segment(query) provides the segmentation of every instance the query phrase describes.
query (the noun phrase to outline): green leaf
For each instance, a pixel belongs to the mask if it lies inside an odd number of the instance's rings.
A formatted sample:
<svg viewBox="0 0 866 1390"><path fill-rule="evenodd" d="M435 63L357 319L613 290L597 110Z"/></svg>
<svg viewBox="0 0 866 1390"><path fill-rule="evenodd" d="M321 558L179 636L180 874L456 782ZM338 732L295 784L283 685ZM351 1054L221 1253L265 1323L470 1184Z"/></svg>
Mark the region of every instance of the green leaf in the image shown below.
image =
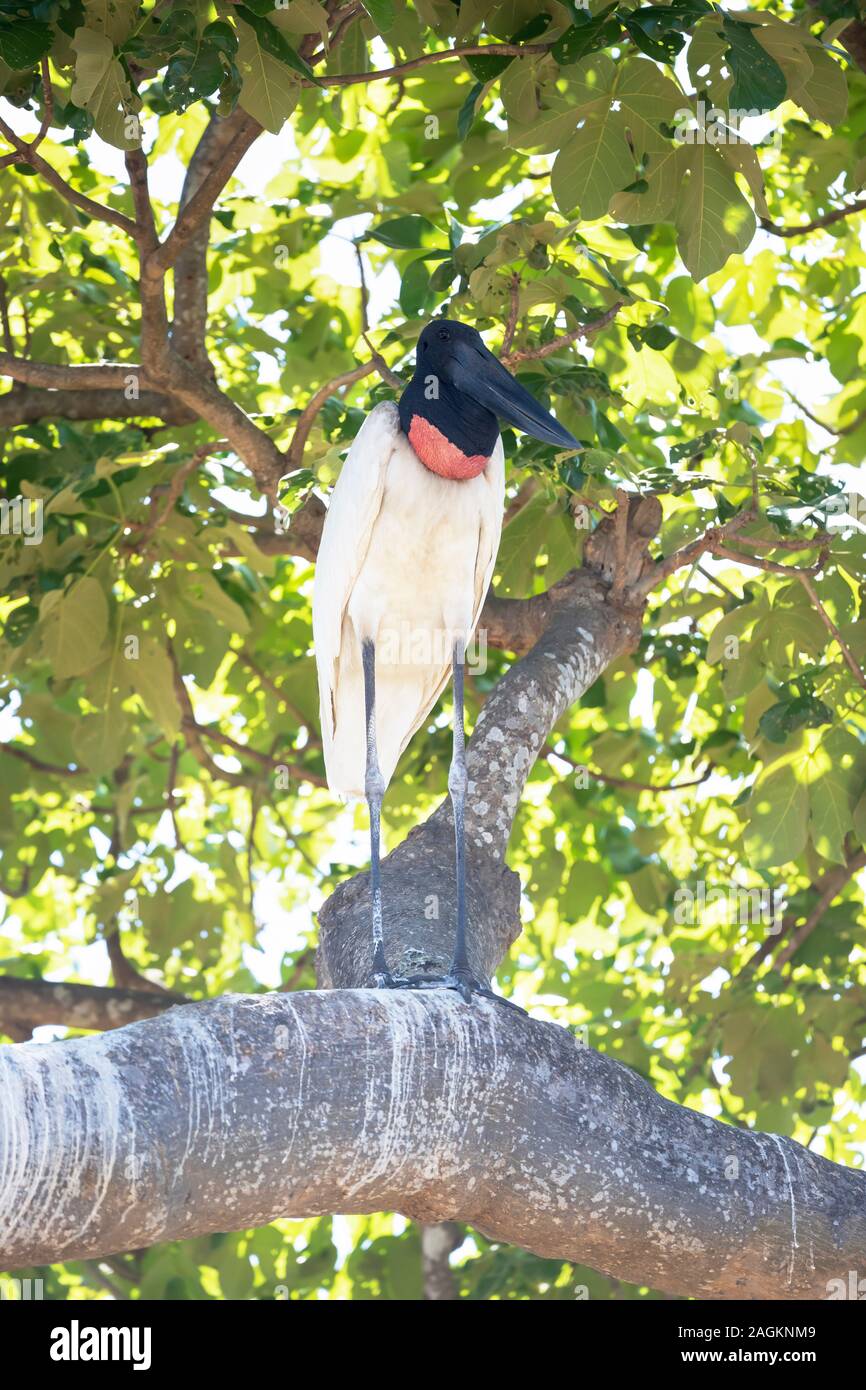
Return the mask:
<svg viewBox="0 0 866 1390"><path fill-rule="evenodd" d="M477 101L484 88L484 83L476 82L469 91L460 109L457 122L458 136L462 143L466 140L475 118Z"/></svg>
<svg viewBox="0 0 866 1390"><path fill-rule="evenodd" d="M76 55L74 83L71 90L71 100L86 109L92 117L97 134L108 143L120 149L133 149L140 147L140 133L137 119L133 119L138 103L128 84L123 67L115 55L112 40L105 35L86 28L78 28L73 38L72 47Z"/></svg>
<svg viewBox="0 0 866 1390"><path fill-rule="evenodd" d="M607 19L608 15L617 8L616 4L610 4L596 16L591 16L582 10L575 12L575 21L553 45L553 56L561 66L573 65L590 53L606 46L620 33L621 25L616 19Z"/></svg>
<svg viewBox="0 0 866 1390"><path fill-rule="evenodd" d="M551 187L560 210L566 214L579 207L582 220L594 220L606 213L613 196L635 184L639 162L670 150L670 142L661 134L661 126L672 119L683 103L680 90L651 63L637 57L615 65L605 54L584 60L570 77L570 87L585 123L561 149L551 173Z"/></svg>
<svg viewBox="0 0 866 1390"><path fill-rule="evenodd" d="M380 33L386 33L393 27L395 20L395 13L393 0L364 0L363 6Z"/></svg>
<svg viewBox="0 0 866 1390"><path fill-rule="evenodd" d="M751 865L758 869L783 865L797 858L805 848L808 830L809 794L799 753L794 753L776 762L759 777L749 801L751 816L746 834L746 847Z"/></svg>
<svg viewBox="0 0 866 1390"><path fill-rule="evenodd" d="M428 219L422 216L410 214L387 221L367 232L366 236L387 246L397 249L412 249L421 247L423 236L437 230Z"/></svg>
<svg viewBox="0 0 866 1390"><path fill-rule="evenodd" d="M135 25L136 17L140 7L136 0L84 0L85 19L87 27L107 36L116 45L122 44L127 38Z"/></svg>
<svg viewBox="0 0 866 1390"><path fill-rule="evenodd" d="M102 657L108 626L108 604L101 585L93 577L83 577L65 591L53 589L44 596L40 605L43 648L51 664L54 677L59 680L80 674L94 667Z"/></svg>
<svg viewBox="0 0 866 1390"><path fill-rule="evenodd" d="M249 24L241 24L236 63L243 79L239 100L240 106L272 133L278 133L297 105L300 94L300 87L296 77L289 71L283 59L275 56L260 41L257 31ZM282 40L287 49L291 47Z"/></svg>
<svg viewBox="0 0 866 1390"><path fill-rule="evenodd" d="M776 61L757 40L751 25L737 21L726 15L723 21L723 33L728 42L728 62L734 74L734 84L729 93L730 108L740 111L762 112L774 109L785 99L787 84L784 72Z"/></svg>
<svg viewBox="0 0 866 1390"><path fill-rule="evenodd" d="M815 727L832 722L833 712L825 703L813 696L802 696L774 704L761 715L759 722L760 733L771 742L779 744L785 743L789 735L803 728Z"/></svg>
<svg viewBox="0 0 866 1390"><path fill-rule="evenodd" d="M4 20L0 21L0 60L14 71L30 68L49 52L52 46L54 35L51 25L26 18L16 17L11 22Z"/></svg>
<svg viewBox="0 0 866 1390"><path fill-rule="evenodd" d="M815 120L820 120L831 126L839 125L845 118L848 106L848 86L843 68L831 55L820 48L809 48L812 69L808 76L791 88L790 97Z"/></svg>
<svg viewBox="0 0 866 1390"><path fill-rule="evenodd" d="M86 716L77 726L73 739L73 745L76 761L81 763L98 777L110 773L121 763L129 743L129 729L118 700L112 697L105 710L100 713Z"/></svg>
<svg viewBox="0 0 866 1390"><path fill-rule="evenodd" d="M634 158L624 138L625 127L620 114L609 108L587 117L585 126L563 146L554 164L551 174L551 189L558 206L565 216L578 207L582 220L591 221L606 215L612 196L633 181L635 170Z"/></svg>
<svg viewBox="0 0 866 1390"><path fill-rule="evenodd" d="M427 295L430 279L430 272L423 257L410 262L403 273L400 292L400 305L403 313L410 317L416 315L422 308Z"/></svg>
<svg viewBox="0 0 866 1390"><path fill-rule="evenodd" d="M316 481L315 473L308 469L302 467L282 481L279 491L279 502L281 507L291 515L296 511L306 497Z"/></svg>
<svg viewBox="0 0 866 1390"><path fill-rule="evenodd" d="M723 267L731 255L743 252L752 240L756 226L754 213L737 186L732 172L716 149L706 144L688 146L688 170L676 211L677 243L680 254L693 279L699 281Z"/></svg>
<svg viewBox="0 0 866 1390"><path fill-rule="evenodd" d="M262 16L257 15L244 5L239 5L234 8L237 16L254 31L258 44L264 53L303 76L315 85L321 85L309 66L285 38L283 33Z"/></svg>
<svg viewBox="0 0 866 1390"><path fill-rule="evenodd" d="M148 712L169 739L175 738L180 729L181 714L174 688L174 674L172 664L163 646L154 637L145 637L140 642L139 653L136 658L124 658L122 670L126 685L131 693L139 697Z"/></svg>

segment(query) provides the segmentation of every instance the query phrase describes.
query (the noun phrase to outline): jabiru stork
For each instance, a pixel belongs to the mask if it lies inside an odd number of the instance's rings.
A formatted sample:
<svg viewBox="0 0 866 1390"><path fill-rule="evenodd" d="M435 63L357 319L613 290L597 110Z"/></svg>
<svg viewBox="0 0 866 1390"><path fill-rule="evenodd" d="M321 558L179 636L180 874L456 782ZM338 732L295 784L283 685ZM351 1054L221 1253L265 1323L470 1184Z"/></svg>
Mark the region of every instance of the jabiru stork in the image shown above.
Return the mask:
<svg viewBox="0 0 866 1390"><path fill-rule="evenodd" d="M442 317L428 324L419 336L414 374L398 403L382 402L371 411L353 442L331 495L317 558L313 603L313 636L318 675L324 756L329 789L345 798L365 797L370 811L373 985L382 988L443 986L457 990L468 1003L473 992L500 999L472 975L467 954L464 831L467 773L464 752L464 660L490 584L500 540L504 497L504 459L499 420L570 451L580 447L574 437L544 410L485 346L477 329ZM453 673L454 709L452 757L448 779L455 826L457 917L453 959L448 976L395 979L388 968L383 937L380 871L381 803L400 756L437 701Z"/></svg>

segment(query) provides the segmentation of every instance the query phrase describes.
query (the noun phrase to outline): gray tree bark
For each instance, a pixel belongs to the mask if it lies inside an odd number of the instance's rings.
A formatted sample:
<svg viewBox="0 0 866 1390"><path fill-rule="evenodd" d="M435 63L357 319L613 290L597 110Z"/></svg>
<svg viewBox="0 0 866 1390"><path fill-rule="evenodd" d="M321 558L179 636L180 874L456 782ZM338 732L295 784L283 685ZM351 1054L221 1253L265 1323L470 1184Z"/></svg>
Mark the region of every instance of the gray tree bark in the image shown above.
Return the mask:
<svg viewBox="0 0 866 1390"><path fill-rule="evenodd" d="M451 992L340 991L254 998L237 996L171 1010L160 1017L88 1039L0 1048L0 1249L5 1269L100 1255L164 1240L258 1225L278 1217L396 1210L423 1223L466 1220L488 1236L670 1292L707 1298L826 1298L828 1282L866 1266L866 1175L828 1163L787 1139L741 1131L666 1101L623 1065L581 1046L563 1028L530 1020L489 1001L465 1004Z"/></svg>

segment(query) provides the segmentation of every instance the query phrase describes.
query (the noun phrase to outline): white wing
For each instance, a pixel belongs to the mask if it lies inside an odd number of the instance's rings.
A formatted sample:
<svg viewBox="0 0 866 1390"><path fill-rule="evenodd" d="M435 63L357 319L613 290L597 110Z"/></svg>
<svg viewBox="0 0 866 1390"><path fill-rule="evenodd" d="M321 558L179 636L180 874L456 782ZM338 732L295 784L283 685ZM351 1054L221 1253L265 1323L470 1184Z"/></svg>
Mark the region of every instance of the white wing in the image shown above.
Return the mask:
<svg viewBox="0 0 866 1390"><path fill-rule="evenodd" d="M381 508L386 471L400 430L398 407L392 402L382 402L370 412L352 444L332 493L323 529L316 565L313 601L313 639L318 672L321 724L326 753L333 741L335 726L334 699L338 679L343 622L353 587L366 558L374 525Z"/></svg>
<svg viewBox="0 0 866 1390"><path fill-rule="evenodd" d="M499 436L484 475L488 488L479 511L478 545L475 566L471 625L466 634L466 644L469 645L478 623L493 575L500 541L504 509L505 483L504 452ZM443 692L451 676L451 663L443 667L441 675L400 744L399 757L403 753L414 735L424 722Z"/></svg>

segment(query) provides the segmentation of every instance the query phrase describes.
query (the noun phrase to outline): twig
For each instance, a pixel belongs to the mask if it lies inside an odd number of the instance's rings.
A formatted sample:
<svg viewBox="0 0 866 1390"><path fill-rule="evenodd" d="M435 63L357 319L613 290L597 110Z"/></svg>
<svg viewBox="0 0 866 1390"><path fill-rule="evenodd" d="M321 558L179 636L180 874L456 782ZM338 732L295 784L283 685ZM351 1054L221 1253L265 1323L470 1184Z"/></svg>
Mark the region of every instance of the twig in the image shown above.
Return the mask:
<svg viewBox="0 0 866 1390"><path fill-rule="evenodd" d="M31 766L36 770L59 776L71 778L81 777L86 775L82 770L61 765L45 762L25 749L7 742L0 742L0 753L15 757Z"/></svg>
<svg viewBox="0 0 866 1390"><path fill-rule="evenodd" d="M247 852L246 859L247 881L249 900L249 915L254 928L257 927L254 902L255 885L254 878L255 834L260 809L258 797L258 788L254 786L250 791L250 810L247 840Z"/></svg>
<svg viewBox="0 0 866 1390"><path fill-rule="evenodd" d="M861 849L846 860L846 864L836 866L825 875L822 888L816 905L803 924L794 934L775 957L773 964L775 969L780 969L787 964L818 925L832 902L842 889L858 871L866 865L866 849Z"/></svg>
<svg viewBox="0 0 866 1390"><path fill-rule="evenodd" d="M372 360L356 367L323 384L314 394L299 416L294 431L286 456L286 473L297 471L301 465L305 445L317 415L329 397L341 387L352 385L376 370L376 364Z"/></svg>
<svg viewBox="0 0 866 1390"><path fill-rule="evenodd" d="M800 570L797 575L825 626L839 647L843 657L858 684L866 691L866 676L855 659L836 625L828 613L815 588L811 572Z"/></svg>
<svg viewBox="0 0 866 1390"><path fill-rule="evenodd" d="M521 349L504 355L500 358L506 366L513 366L524 361L543 359L574 343L580 339L592 336L613 322L626 301L618 300L608 310L592 321L537 348Z"/></svg>
<svg viewBox="0 0 866 1390"><path fill-rule="evenodd" d="M246 757L271 770L284 767L299 779L320 787L327 787L326 779L310 770L274 757L239 741L217 728L201 724L196 720L189 693L184 682L173 646L169 641L166 648L172 664L175 693L182 712L182 728L187 737L190 750L199 762L215 777L236 786L250 786L249 775L230 772L219 767L204 744L204 737L229 748L241 758Z"/></svg>
<svg viewBox="0 0 866 1390"><path fill-rule="evenodd" d="M63 179L61 175L36 152L33 146L35 142L28 142L18 137L5 121L0 117L0 133L13 148L16 153L16 162L25 162L33 166L51 186L68 201L92 218L110 223L134 239L137 231L136 223L108 206L100 204L76 190Z"/></svg>
<svg viewBox="0 0 866 1390"><path fill-rule="evenodd" d="M422 55L398 65L362 73L317 76L315 83L304 77L300 78L301 85L307 86L340 87L396 78L429 64L469 56L509 56L519 58L548 53L553 47L552 43L521 44L500 43L465 45Z"/></svg>
<svg viewBox="0 0 866 1390"><path fill-rule="evenodd" d="M866 199L860 199L842 208L833 210L807 223L797 226L777 223L768 218L760 218L760 224L763 230L783 238L792 238L807 234L813 231L825 228L847 217L860 212L866 210Z"/></svg>
<svg viewBox="0 0 866 1390"><path fill-rule="evenodd" d="M397 374L393 372L372 344L368 336L364 332L363 339L371 354L371 360L375 366L377 371L384 381L393 388L402 391L405 384Z"/></svg>
<svg viewBox="0 0 866 1390"><path fill-rule="evenodd" d="M180 831L177 816L177 807L175 801L175 791L177 772L180 755L180 745L176 740L172 746L169 762L165 795L165 804L169 812L172 824L176 850L184 849L184 844Z"/></svg>
<svg viewBox="0 0 866 1390"><path fill-rule="evenodd" d="M795 406L809 419L820 428L839 438L844 438L856 432L866 421L866 406L861 410L844 426L834 426L822 420L816 415L798 398L786 389L786 394Z"/></svg>
<svg viewBox="0 0 866 1390"><path fill-rule="evenodd" d="M145 523L133 524L137 532L134 542L129 542L127 548L136 552L143 550L154 535L168 520L183 491L186 482L189 477L210 454L230 448L227 440L215 440L197 447L186 461L176 469L164 492L165 501L158 513L155 507L156 495L153 496L151 504L151 518Z"/></svg>
<svg viewBox="0 0 866 1390"><path fill-rule="evenodd" d="M366 342L366 336L369 330L369 321L368 314L369 296L362 248L359 240L353 240L352 244L354 249L359 272L360 292L360 307L362 334Z"/></svg>
<svg viewBox="0 0 866 1390"><path fill-rule="evenodd" d="M700 785L708 779L712 770L710 765L696 779L666 784L651 784L632 779L619 777L604 773L599 770L577 762L556 750L547 742L540 752L545 756L552 756L567 764L574 772L584 772L594 780L618 789L659 794L687 789Z"/></svg>
<svg viewBox="0 0 866 1390"><path fill-rule="evenodd" d="M5 279L0 273L0 326L2 326L3 339L7 352L13 357L15 353L15 345L11 330L11 325L9 311L9 303Z"/></svg>
<svg viewBox="0 0 866 1390"><path fill-rule="evenodd" d="M802 580L803 576L813 576L819 573L825 562L821 558L811 569L801 569L764 558L745 554L714 541L707 548L717 557L725 559L767 572L779 574Z"/></svg>

